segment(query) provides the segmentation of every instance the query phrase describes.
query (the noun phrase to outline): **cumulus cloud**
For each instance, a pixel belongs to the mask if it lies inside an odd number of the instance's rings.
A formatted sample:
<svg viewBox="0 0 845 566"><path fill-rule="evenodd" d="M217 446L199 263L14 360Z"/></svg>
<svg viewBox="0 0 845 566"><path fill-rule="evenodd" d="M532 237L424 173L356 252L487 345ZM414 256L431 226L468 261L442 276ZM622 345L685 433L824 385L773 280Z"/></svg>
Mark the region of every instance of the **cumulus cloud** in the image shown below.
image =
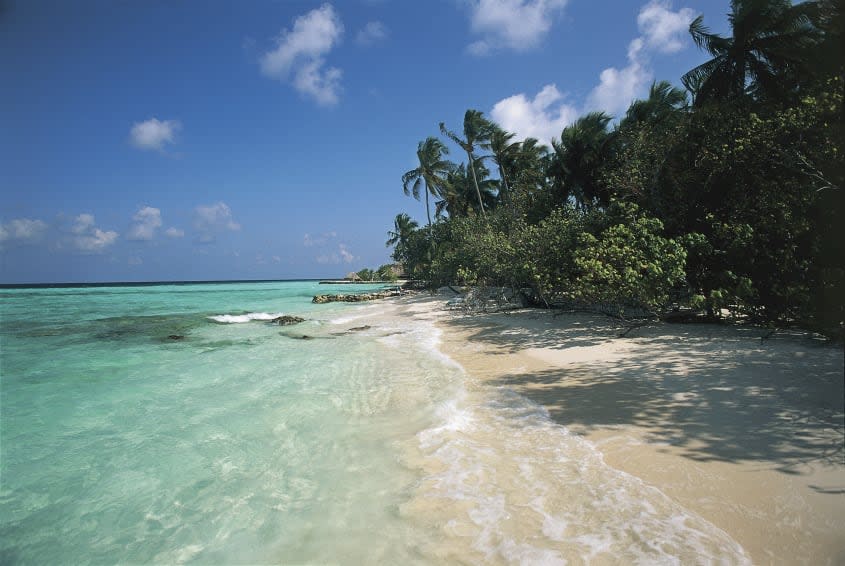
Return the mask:
<svg viewBox="0 0 845 566"><path fill-rule="evenodd" d="M146 206L139 209L137 213L133 216L133 222L126 237L130 240L148 241L153 239L156 231L162 224L160 209L152 207Z"/></svg>
<svg viewBox="0 0 845 566"><path fill-rule="evenodd" d="M318 104L327 106L338 104L341 87L342 70L326 65L325 57L339 41L343 32L343 25L333 7L327 3L319 8L313 10L295 19L292 31L284 29L276 40L276 47L262 55L260 59L261 71L265 76L280 80L288 80L301 93L314 99Z"/></svg>
<svg viewBox="0 0 845 566"><path fill-rule="evenodd" d="M95 224L95 218L93 214L87 213L82 213L75 218L71 227L69 241L72 247L81 252L86 253L99 253L116 242L119 234L114 231L105 231L99 228Z"/></svg>
<svg viewBox="0 0 845 566"><path fill-rule="evenodd" d="M589 94L582 107L565 102L565 96L552 84L547 85L532 99L522 93L503 99L496 103L490 113L491 117L505 129L517 134L518 138L534 137L546 144L553 137L559 136L563 128L573 122L583 113L593 110L602 110L617 116L621 115L635 98L644 94L653 77L649 64L653 53L669 53L677 51L687 45L684 41L689 23L694 18L694 12L687 7L673 12L669 0L651 0L640 9L637 20L639 35L629 43L627 51L628 64L624 68L608 67L601 72L598 83ZM504 13L505 7L523 6L522 2L503 2L496 4ZM480 0L474 5L477 9L484 3Z"/></svg>
<svg viewBox="0 0 845 566"><path fill-rule="evenodd" d="M640 35L629 43L627 56L629 64L621 69L610 67L601 71L599 84L592 90L587 100L587 110L602 110L617 116L623 113L634 99L645 92L647 86L653 79L653 74L649 66L652 53L670 53L677 52L688 44L684 42L689 23L694 19L694 11L689 8L682 8L676 12L672 11L670 0L652 0L640 9L637 20Z"/></svg>
<svg viewBox="0 0 845 566"><path fill-rule="evenodd" d="M222 202L218 202L210 205L200 205L195 208L194 212L193 225L198 241L202 243L210 243L214 242L219 234L230 231L235 231L240 230L241 226L233 218L231 210L228 205Z"/></svg>
<svg viewBox="0 0 845 566"><path fill-rule="evenodd" d="M509 49L521 51L537 47L551 28L553 17L565 8L566 0L472 0L470 6L470 23L472 32L482 37L468 46L468 51L475 55L484 55L496 49Z"/></svg>
<svg viewBox="0 0 845 566"><path fill-rule="evenodd" d="M31 244L36 243L42 239L47 230L48 226L44 221L37 219L20 218L11 220L6 223L0 223L0 245L15 244Z"/></svg>
<svg viewBox="0 0 845 566"><path fill-rule="evenodd" d="M184 230L177 228L173 227L169 227L169 228L165 230L165 235L170 238L180 238L185 236Z"/></svg>
<svg viewBox="0 0 845 566"><path fill-rule="evenodd" d="M387 30L383 23L379 21L370 21L356 34L355 41L358 44L364 46L369 46L387 38Z"/></svg>
<svg viewBox="0 0 845 566"><path fill-rule="evenodd" d="M545 86L533 99L529 99L525 94L521 93L502 100L495 104L490 114L492 119L508 131L515 133L520 140L530 137L535 138L544 143L548 144L552 137L559 136L563 128L575 120L578 115L578 110L573 106L563 102L564 97L553 83Z"/></svg>
<svg viewBox="0 0 845 566"><path fill-rule="evenodd" d="M591 91L587 101L588 108L605 111L615 116L623 114L630 104L645 88L651 81L653 77L651 71L637 60L633 58L626 67L619 69L612 67L604 69L600 75L600 83Z"/></svg>
<svg viewBox="0 0 845 566"><path fill-rule="evenodd" d="M671 2L667 0L652 0L640 10L637 20L639 29L647 47L661 53L673 53L683 49L686 45L687 33L690 23L695 17L695 12L690 8L683 8L676 12L671 11Z"/></svg>
<svg viewBox="0 0 845 566"><path fill-rule="evenodd" d="M176 140L176 135L181 129L181 123L177 120L167 120L161 121L154 117L146 121L134 123L130 131L130 142L136 147L143 150L150 150L163 151L166 144L173 144Z"/></svg>

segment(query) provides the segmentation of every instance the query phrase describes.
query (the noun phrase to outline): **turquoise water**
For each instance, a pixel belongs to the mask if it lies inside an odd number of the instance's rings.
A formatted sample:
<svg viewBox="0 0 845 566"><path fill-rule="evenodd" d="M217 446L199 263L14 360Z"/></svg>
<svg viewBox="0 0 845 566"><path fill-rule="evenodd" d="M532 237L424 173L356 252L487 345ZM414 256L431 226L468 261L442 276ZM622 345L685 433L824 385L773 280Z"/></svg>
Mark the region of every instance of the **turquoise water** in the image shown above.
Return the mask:
<svg viewBox="0 0 845 566"><path fill-rule="evenodd" d="M352 562L406 558L418 542L396 528L368 537L369 530L391 521L415 477L401 462L402 443L429 422L431 405L407 404L394 397L405 380L425 374L428 382L417 395L437 397L455 371L439 368L437 362L384 343L342 321L363 308L344 304L311 305L313 294L350 289L303 282L2 290L2 455L0 541L3 563L170 562L193 560L218 563L340 560ZM309 319L299 325L279 328L261 319L289 313Z"/></svg>
<svg viewBox="0 0 845 566"><path fill-rule="evenodd" d="M552 564L598 562L623 564L746 563L745 553L729 536L644 483L605 464L597 448L551 420L546 411L513 392L474 379L438 351L439 332L433 322L443 314L430 299L315 305L309 301L315 293L350 291L348 286L320 286L313 282L240 283L0 290L0 564L180 563L223 564ZM302 316L306 322L281 328L267 321L281 314Z"/></svg>

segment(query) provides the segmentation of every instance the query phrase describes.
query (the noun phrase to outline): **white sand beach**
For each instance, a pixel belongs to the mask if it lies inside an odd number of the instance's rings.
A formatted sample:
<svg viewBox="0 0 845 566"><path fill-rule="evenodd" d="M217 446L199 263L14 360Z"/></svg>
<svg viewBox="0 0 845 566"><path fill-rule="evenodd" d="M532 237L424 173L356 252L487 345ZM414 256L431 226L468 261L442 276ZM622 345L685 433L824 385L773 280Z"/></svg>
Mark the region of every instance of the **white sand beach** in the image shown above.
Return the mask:
<svg viewBox="0 0 845 566"><path fill-rule="evenodd" d="M621 328L606 316L529 310L508 313L466 315L445 309L445 299L417 298L403 308L415 316L435 319L443 332L441 350L464 367L470 388L511 390L546 408L553 421L594 444L606 463L658 489L685 510L706 520L736 541L754 564L845 564L845 438L843 420L843 350L807 333L779 332L764 340L765 329L704 324L652 324L619 338Z"/></svg>

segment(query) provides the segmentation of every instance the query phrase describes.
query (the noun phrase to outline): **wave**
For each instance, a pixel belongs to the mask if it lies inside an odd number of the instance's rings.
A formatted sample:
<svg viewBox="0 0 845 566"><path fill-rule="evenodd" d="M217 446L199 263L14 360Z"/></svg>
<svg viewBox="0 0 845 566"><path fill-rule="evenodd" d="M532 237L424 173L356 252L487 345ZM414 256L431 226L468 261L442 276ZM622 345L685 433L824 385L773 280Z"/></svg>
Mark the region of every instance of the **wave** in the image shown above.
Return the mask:
<svg viewBox="0 0 845 566"><path fill-rule="evenodd" d="M226 314L210 316L209 319L219 323L230 324L244 323L254 321L269 321L284 315L285 314L280 312L276 313L254 312L256 313L248 313L237 315Z"/></svg>

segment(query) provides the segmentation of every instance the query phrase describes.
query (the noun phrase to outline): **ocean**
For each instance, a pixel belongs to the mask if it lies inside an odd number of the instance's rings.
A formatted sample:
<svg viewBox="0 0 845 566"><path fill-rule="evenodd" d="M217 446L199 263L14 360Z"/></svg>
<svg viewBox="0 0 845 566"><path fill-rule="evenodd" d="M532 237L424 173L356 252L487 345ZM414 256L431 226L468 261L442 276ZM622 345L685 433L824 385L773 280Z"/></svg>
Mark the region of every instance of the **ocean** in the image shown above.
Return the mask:
<svg viewBox="0 0 845 566"><path fill-rule="evenodd" d="M744 552L728 535L673 503L658 490L605 464L597 448L551 421L544 410L509 390L476 383L438 349L439 333L429 307L415 298L360 304L311 304L316 293L349 292L351 287L298 281L19 288L0 289L0 564L182 563L225 564L466 564L659 563L745 563ZM282 314L300 316L306 322L281 327L269 321Z"/></svg>

